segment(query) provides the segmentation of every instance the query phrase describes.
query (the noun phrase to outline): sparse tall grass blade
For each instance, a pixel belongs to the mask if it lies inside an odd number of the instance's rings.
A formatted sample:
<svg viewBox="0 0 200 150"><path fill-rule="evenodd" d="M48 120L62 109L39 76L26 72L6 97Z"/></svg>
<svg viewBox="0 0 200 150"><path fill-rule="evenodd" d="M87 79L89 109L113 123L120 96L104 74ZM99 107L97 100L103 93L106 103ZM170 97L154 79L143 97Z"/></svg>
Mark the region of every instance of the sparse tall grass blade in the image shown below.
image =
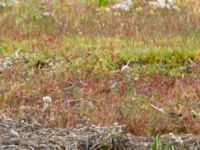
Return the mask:
<svg viewBox="0 0 200 150"><path fill-rule="evenodd" d="M108 0L97 0L99 8L100 7L104 7L108 4Z"/></svg>
<svg viewBox="0 0 200 150"><path fill-rule="evenodd" d="M158 150L158 146L160 139L160 133L158 133L154 139L152 145L152 150Z"/></svg>

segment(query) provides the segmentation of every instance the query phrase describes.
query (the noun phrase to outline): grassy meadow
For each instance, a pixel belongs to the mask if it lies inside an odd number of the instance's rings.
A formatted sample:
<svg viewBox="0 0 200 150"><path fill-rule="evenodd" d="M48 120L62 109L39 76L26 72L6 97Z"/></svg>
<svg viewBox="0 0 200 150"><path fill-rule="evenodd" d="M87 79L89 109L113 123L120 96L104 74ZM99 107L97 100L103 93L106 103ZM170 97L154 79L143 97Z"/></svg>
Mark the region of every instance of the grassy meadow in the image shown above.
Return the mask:
<svg viewBox="0 0 200 150"><path fill-rule="evenodd" d="M33 118L39 123L53 127L69 127L78 123L87 124L98 124L109 125L117 123L126 125L126 130L136 135L152 135L168 133L200 133L200 127L200 5L196 0L181 0L177 2L178 9L156 8L148 5L146 1L135 1L128 11L107 9L116 3L116 1L108 1L105 5L93 0L89 1L45 0L19 0L13 4L8 0L1 0L0 7L0 109L4 110L19 119ZM49 96L52 100L48 110L43 112L44 104L43 97Z"/></svg>

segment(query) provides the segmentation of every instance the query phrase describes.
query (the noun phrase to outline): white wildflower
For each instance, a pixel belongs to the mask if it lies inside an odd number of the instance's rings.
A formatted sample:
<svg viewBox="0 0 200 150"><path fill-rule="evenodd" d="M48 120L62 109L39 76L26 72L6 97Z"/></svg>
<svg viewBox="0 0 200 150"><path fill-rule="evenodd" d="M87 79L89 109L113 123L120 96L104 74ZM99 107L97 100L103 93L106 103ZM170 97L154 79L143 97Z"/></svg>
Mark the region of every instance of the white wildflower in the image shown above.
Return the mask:
<svg viewBox="0 0 200 150"><path fill-rule="evenodd" d="M12 62L8 56L6 59L1 61L0 59L0 67L2 70L5 69L10 68L12 66Z"/></svg>
<svg viewBox="0 0 200 150"><path fill-rule="evenodd" d="M52 101L51 97L49 96L45 96L44 98L43 96L44 106L44 111L45 111L49 108Z"/></svg>
<svg viewBox="0 0 200 150"><path fill-rule="evenodd" d="M132 5L133 3L133 1L131 0L119 0L116 4L111 7L114 9L121 9L125 11L128 11Z"/></svg>
<svg viewBox="0 0 200 150"><path fill-rule="evenodd" d="M43 16L47 16L47 17L51 15L50 12L45 12L44 11Z"/></svg>
<svg viewBox="0 0 200 150"><path fill-rule="evenodd" d="M144 146L148 146L149 144L145 142L144 145Z"/></svg>
<svg viewBox="0 0 200 150"><path fill-rule="evenodd" d="M176 6L176 1L174 0L167 0L169 1L163 0L153 0L155 1L151 1L150 0L149 5L157 8L166 8L171 9L169 8L174 8L178 10L178 6Z"/></svg>
<svg viewBox="0 0 200 150"><path fill-rule="evenodd" d="M116 122L112 125L117 126L119 125L118 122Z"/></svg>
<svg viewBox="0 0 200 150"><path fill-rule="evenodd" d="M177 5L173 5L175 6L172 6L172 8L178 11L180 11L180 9Z"/></svg>
<svg viewBox="0 0 200 150"><path fill-rule="evenodd" d="M121 16L121 13L117 12L114 12L114 16Z"/></svg>
<svg viewBox="0 0 200 150"><path fill-rule="evenodd" d="M133 79L136 81L139 80L139 76L137 76Z"/></svg>
<svg viewBox="0 0 200 150"><path fill-rule="evenodd" d="M0 2L0 8L6 7L6 3L4 2Z"/></svg>
<svg viewBox="0 0 200 150"><path fill-rule="evenodd" d="M44 98L43 96L43 101L47 103L51 103L51 101L52 101L50 96L45 96Z"/></svg>
<svg viewBox="0 0 200 150"><path fill-rule="evenodd" d="M138 12L142 11L142 7L137 7L135 10Z"/></svg>
<svg viewBox="0 0 200 150"><path fill-rule="evenodd" d="M161 8L169 7L167 2L164 0L157 0L157 6Z"/></svg>
<svg viewBox="0 0 200 150"><path fill-rule="evenodd" d="M169 3L167 4L174 5L176 4L176 1L174 0L168 0L167 2Z"/></svg>
<svg viewBox="0 0 200 150"><path fill-rule="evenodd" d="M112 10L108 7L106 7L105 10L106 12L110 12Z"/></svg>

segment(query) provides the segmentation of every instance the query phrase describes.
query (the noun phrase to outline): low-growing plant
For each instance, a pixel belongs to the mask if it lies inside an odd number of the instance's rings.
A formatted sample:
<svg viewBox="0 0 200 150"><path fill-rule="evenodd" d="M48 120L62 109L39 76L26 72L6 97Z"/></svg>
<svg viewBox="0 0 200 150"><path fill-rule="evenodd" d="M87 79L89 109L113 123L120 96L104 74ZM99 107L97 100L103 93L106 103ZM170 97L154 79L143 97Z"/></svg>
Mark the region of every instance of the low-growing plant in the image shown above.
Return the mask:
<svg viewBox="0 0 200 150"><path fill-rule="evenodd" d="M104 7L108 4L108 0L97 0L98 6L100 7Z"/></svg>
<svg viewBox="0 0 200 150"><path fill-rule="evenodd" d="M158 150L158 146L160 141L160 133L158 133L154 139L152 145L152 150Z"/></svg>

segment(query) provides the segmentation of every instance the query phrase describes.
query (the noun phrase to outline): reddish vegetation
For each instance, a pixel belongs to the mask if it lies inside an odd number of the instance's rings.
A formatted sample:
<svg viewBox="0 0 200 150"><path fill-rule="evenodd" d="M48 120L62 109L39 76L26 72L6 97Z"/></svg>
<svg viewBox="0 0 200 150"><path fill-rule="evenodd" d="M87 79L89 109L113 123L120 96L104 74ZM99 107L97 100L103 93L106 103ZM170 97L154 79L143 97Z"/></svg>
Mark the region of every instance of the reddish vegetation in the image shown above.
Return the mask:
<svg viewBox="0 0 200 150"><path fill-rule="evenodd" d="M46 114L44 119L50 122L52 126L70 126L80 121L82 116L87 115L91 120L88 122L108 124L116 122L116 121L122 124L127 124L129 129L136 134L148 134L149 132L153 134L157 133L158 131L164 133L176 130L179 132L191 132L196 133L200 131L199 124L199 117L191 115L191 108L196 108L199 104L199 84L200 76L193 77L193 74L185 74L181 76L166 76L159 73L153 73L149 75L141 74L137 80L132 79L127 82L127 78L121 73L107 75L104 77L99 75L100 78L87 78L89 77L79 79L78 77L68 78L64 72L54 77L49 77L42 75L44 71L40 70L32 77L33 85L31 92L28 88L28 83L22 80L21 84L17 84L16 87L12 87L11 94L7 104L11 110L15 110L21 106L33 106L42 108L43 104L42 99L43 95L50 95L53 100L49 114ZM164 109L169 114L163 114L149 105L149 102ZM2 73L7 77L14 72L10 70L6 70ZM126 88L130 86L135 90L128 94L126 94ZM115 82L117 86L113 90L109 81ZM55 118L50 120L51 113L54 113ZM36 112L37 114L43 116L41 111ZM76 88L76 92L72 92L74 88ZM139 106L141 105L148 105L146 106Z"/></svg>
<svg viewBox="0 0 200 150"><path fill-rule="evenodd" d="M180 133L185 132L200 133L200 121L199 116L192 111L199 112L200 96L200 76L199 63L196 59L190 67L184 72L177 74L169 74L171 66L166 69L164 73L153 66L149 59L146 62L129 64L131 68L147 66L140 71L136 72L133 71L123 72L119 69L128 62L119 58L114 52L118 47L118 42L106 44L100 48L103 54L108 49L109 53L104 54L109 57L110 61L117 64L113 70L108 67L105 70L95 64L101 60L92 53L96 52L96 47L82 47L76 48L61 45L65 36L73 37L75 39L78 35L92 38L101 37L121 37L121 39L131 39L146 47L176 48L177 44L179 49L184 48L185 44L193 43L194 47L200 47L199 33L200 15L193 12L184 5L181 12L167 11L157 12L158 10L152 10L145 5L143 11L135 13L134 9L128 12L120 12L122 16L115 16L102 10L98 10L96 5L92 4L88 6L81 6L77 13L77 6L71 6L67 9L61 7L62 12L55 10L54 15L48 20L43 20L40 15L39 20L34 22L31 12L24 16L18 15L23 18L26 23L17 25L16 19L13 15L17 9L2 13L0 23L0 34L12 40L11 45L16 42L20 42L29 41L28 46L23 47L23 53L29 52L34 54L39 51L42 52L47 49L53 54L45 56L48 59L38 58L34 58L31 61L24 57L15 60L16 62L9 68L0 71L0 108L13 112L21 119L27 117L35 117L40 123L49 124L53 126L68 127L78 123L112 124L116 122L127 125L127 129L133 133L139 135L174 132ZM48 95L52 98L52 103L48 111L44 113L42 97ZM80 59L85 59L79 65L72 69L73 60ZM63 60L65 65L61 66L62 69L55 70L51 69L51 65L61 64ZM174 36L181 37L180 45L170 38ZM153 105L163 109L167 113L163 113L154 108ZM53 6L50 2L44 9L51 10ZM153 68L153 71L146 70L149 66ZM22 106L29 106L29 109L22 109ZM95 65L100 68L95 70Z"/></svg>

